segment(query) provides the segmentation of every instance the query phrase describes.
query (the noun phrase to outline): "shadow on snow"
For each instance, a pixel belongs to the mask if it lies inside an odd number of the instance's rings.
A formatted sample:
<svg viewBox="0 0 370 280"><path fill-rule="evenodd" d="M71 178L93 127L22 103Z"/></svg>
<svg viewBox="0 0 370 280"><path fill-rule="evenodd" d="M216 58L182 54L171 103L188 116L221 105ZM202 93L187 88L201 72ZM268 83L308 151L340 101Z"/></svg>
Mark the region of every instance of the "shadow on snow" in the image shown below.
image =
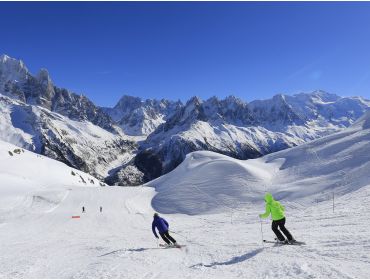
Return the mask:
<svg viewBox="0 0 370 280"><path fill-rule="evenodd" d="M199 266L208 267L220 266L225 265L230 265L239 263L247 260L255 256L264 250L262 249L264 248L261 248L254 250L243 255L234 257L232 259L222 262L214 262L210 264L206 264L200 263L189 267L192 268Z"/></svg>

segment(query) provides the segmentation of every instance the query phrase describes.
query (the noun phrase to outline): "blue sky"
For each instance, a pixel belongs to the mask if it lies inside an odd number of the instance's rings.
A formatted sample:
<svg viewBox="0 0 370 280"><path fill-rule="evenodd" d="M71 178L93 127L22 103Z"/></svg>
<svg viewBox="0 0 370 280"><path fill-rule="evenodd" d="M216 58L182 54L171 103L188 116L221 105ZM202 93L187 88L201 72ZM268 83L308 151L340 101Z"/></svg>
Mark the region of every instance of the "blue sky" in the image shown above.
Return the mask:
<svg viewBox="0 0 370 280"><path fill-rule="evenodd" d="M145 98L162 98L186 100L190 97L196 95L204 99L215 95L221 98L232 94L247 101L268 98L278 93L290 94L321 89L344 96L360 95L370 99L370 3L364 2L231 2L105 2L0 2L0 23L1 29L0 52L23 60L33 74L41 68L47 68L55 84L86 95L100 106L113 106L124 93Z"/></svg>

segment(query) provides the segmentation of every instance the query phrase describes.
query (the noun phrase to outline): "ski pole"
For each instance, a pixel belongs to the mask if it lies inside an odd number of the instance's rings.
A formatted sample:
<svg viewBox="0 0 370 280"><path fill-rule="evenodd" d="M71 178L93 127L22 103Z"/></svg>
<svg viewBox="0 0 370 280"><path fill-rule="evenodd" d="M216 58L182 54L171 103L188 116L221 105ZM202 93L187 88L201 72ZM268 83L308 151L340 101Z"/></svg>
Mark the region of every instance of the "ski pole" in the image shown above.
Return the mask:
<svg viewBox="0 0 370 280"><path fill-rule="evenodd" d="M264 241L263 234L262 221L262 220L263 219L259 218L260 219L260 223L261 227L260 228L261 232L262 244L264 243L263 239Z"/></svg>
<svg viewBox="0 0 370 280"><path fill-rule="evenodd" d="M181 234L180 234L177 232L170 230L169 232L173 233L182 237L186 239L187 239L187 237Z"/></svg>

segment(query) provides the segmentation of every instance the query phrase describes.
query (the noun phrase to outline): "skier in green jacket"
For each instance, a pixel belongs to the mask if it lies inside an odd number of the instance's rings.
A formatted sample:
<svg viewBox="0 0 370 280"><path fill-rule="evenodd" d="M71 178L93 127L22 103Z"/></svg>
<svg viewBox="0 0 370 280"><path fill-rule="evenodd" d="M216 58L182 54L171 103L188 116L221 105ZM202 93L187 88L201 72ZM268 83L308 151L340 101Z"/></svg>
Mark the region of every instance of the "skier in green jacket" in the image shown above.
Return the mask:
<svg viewBox="0 0 370 280"><path fill-rule="evenodd" d="M286 221L284 213L285 207L275 200L274 199L271 193L266 193L265 196L265 200L266 204L265 209L265 213L258 216L261 218L267 218L271 213L272 221L272 229L276 235L279 241L282 242L288 243L289 242L295 242L294 238L292 236L289 231L285 228L285 221ZM280 229L283 232L287 239L287 241L285 238L281 232L280 233Z"/></svg>

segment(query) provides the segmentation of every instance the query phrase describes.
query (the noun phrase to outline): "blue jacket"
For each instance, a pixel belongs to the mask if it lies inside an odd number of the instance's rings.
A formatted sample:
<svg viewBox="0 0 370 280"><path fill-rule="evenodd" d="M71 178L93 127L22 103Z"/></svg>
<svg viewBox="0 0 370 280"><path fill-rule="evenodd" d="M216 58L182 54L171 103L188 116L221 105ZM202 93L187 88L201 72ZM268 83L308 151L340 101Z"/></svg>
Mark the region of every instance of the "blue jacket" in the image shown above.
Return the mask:
<svg viewBox="0 0 370 280"><path fill-rule="evenodd" d="M168 222L164 219L158 216L156 216L153 221L152 224L152 230L156 238L157 237L158 239L158 236L155 229L156 227L157 229L160 234L163 233L167 232L169 230L169 226Z"/></svg>

